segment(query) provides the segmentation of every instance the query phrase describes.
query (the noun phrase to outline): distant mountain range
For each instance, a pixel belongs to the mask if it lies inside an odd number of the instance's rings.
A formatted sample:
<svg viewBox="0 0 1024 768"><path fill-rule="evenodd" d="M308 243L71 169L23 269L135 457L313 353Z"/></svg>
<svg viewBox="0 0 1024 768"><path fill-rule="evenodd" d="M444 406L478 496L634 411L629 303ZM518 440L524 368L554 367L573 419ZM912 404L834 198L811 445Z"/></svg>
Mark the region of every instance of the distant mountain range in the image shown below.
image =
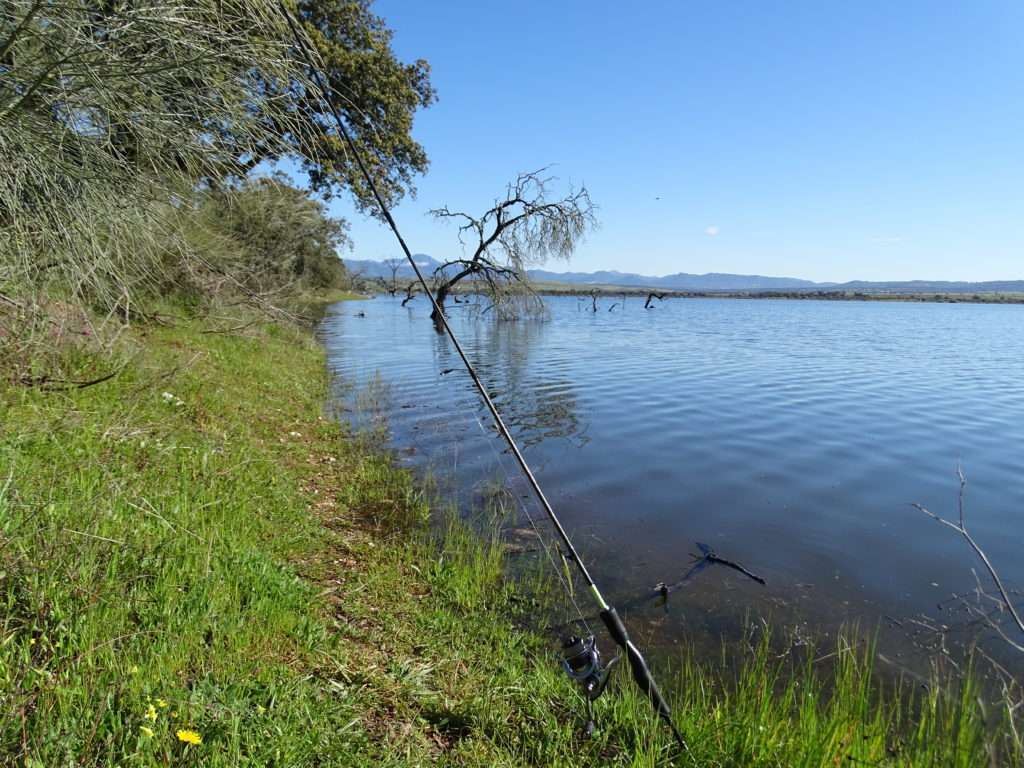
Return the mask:
<svg viewBox="0 0 1024 768"><path fill-rule="evenodd" d="M720 273L697 274L679 273L658 277L654 277L616 271L599 271L591 273L566 272L560 273L543 270L530 270L529 274L533 280L578 284L593 284L695 291L756 291L814 289L825 285L806 280L784 277L769 277L757 275L743 275Z"/></svg>
<svg viewBox="0 0 1024 768"><path fill-rule="evenodd" d="M384 277L390 280L392 272L386 261L343 259L344 264L351 273L361 275L368 278ZM442 263L425 254L413 254L417 264L423 271L426 277L442 264ZM404 257L395 276L400 279L414 277L413 271Z"/></svg>
<svg viewBox="0 0 1024 768"><path fill-rule="evenodd" d="M658 277L616 271L578 272L558 272L537 269L528 271L534 281L553 282L582 286L594 285L704 292L765 292L846 291L870 293L1024 293L1024 280L991 281L981 282L916 280L912 281L851 281L843 283L817 282L795 278L721 273L694 274L679 273ZM382 261L345 259L345 263L351 272L370 278L391 278L391 269ZM431 273L442 263L427 254L415 254L414 258L425 274ZM414 277L411 267L404 263L398 269L396 277L403 280Z"/></svg>

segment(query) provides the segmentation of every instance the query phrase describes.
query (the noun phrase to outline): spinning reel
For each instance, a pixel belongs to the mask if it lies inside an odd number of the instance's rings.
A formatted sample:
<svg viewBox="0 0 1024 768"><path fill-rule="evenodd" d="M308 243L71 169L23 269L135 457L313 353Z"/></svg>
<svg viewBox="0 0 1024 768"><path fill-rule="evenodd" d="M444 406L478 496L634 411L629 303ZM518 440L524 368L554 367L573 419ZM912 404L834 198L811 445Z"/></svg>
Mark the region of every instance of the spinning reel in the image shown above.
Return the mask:
<svg viewBox="0 0 1024 768"><path fill-rule="evenodd" d="M617 655L604 667L593 635L583 638L572 636L563 641L563 668L569 677L580 685L587 704L588 719L584 732L589 737L593 732L595 727L592 704L604 691L610 679L610 673L621 657Z"/></svg>

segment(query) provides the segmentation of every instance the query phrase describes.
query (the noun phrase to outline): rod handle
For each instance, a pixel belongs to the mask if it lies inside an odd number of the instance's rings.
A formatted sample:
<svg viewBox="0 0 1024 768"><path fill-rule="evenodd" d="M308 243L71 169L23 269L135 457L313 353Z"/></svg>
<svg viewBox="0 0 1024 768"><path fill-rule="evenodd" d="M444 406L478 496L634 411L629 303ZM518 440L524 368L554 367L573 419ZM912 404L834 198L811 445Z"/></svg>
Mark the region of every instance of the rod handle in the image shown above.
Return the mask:
<svg viewBox="0 0 1024 768"><path fill-rule="evenodd" d="M630 640L625 626L613 606L600 612L600 617L615 643L625 651L631 670L633 678L642 691L646 694L661 717L671 723L671 710L659 689L647 664L641 653Z"/></svg>

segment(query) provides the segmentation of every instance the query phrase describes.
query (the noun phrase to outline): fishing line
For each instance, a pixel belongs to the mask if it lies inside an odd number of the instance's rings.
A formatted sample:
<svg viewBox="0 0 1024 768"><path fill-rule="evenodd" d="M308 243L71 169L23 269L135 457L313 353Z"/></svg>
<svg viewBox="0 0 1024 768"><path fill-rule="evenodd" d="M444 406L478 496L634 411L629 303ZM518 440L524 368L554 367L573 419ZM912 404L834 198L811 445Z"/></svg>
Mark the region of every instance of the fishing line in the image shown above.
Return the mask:
<svg viewBox="0 0 1024 768"><path fill-rule="evenodd" d="M301 48L304 58L324 97L323 101L328 107L336 121L339 132L352 154L371 191L374 198L406 257L425 295L429 298L433 311L464 365L501 434L505 439L539 501L551 520L602 610L610 609L563 527L486 389L436 301L376 184L361 157L338 109L326 96L328 89L318 69L313 64L313 55L282 1L281 7L293 35Z"/></svg>
<svg viewBox="0 0 1024 768"><path fill-rule="evenodd" d="M659 689L647 664L639 650L630 639L625 625L615 609L606 602L515 441L472 363L467 356L430 289L360 153L337 107L327 96L329 89L320 71L314 64L315 57L283 0L279 0L279 6L314 80L319 88L322 103L327 106L336 122L339 133L348 147L382 214L397 240L433 310L433 316L449 338L501 434L534 493L599 606L601 619L612 638L626 653L634 679L647 696L657 713L670 729L678 744L693 759L687 743L673 721L670 708Z"/></svg>
<svg viewBox="0 0 1024 768"><path fill-rule="evenodd" d="M518 493L509 491L509 495L513 497L528 521L535 535L564 591L576 612L580 621L590 636L594 634L586 618L575 597L575 591L566 580L572 575L563 573L563 569L559 568L551 552L550 547L530 512L527 505ZM491 442L491 436L478 415L474 413L474 417L491 451L495 461L506 480L506 487L513 487L511 477L500 455Z"/></svg>

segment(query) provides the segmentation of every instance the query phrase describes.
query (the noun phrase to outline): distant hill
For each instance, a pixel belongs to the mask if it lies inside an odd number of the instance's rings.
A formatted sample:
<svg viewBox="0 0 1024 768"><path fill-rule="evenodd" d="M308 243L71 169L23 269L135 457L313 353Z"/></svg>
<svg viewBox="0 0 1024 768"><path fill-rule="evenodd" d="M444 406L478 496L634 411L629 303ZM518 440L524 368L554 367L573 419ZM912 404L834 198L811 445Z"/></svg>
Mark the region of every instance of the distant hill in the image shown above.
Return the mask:
<svg viewBox="0 0 1024 768"><path fill-rule="evenodd" d="M910 281L851 281L843 283L817 282L795 278L721 273L694 274L679 273L658 277L615 271L577 272L558 272L537 269L528 271L534 281L555 282L580 286L595 285L633 287L699 292L834 291L911 294L924 293L1024 293L1024 280L991 281L983 282L914 280ZM368 278L391 278L391 269L382 261L344 259L345 263L350 271ZM425 274L430 274L443 263L426 254L415 254L414 258ZM411 279L414 272L404 261L396 274L399 279Z"/></svg>
<svg viewBox="0 0 1024 768"><path fill-rule="evenodd" d="M748 291L813 289L827 286L832 284L819 284L811 281L786 277L769 277L757 275L741 275L721 273L696 274L680 273L657 277L614 271L601 271L590 273L567 272L561 273L530 269L529 274L534 280L581 284L597 284L699 291Z"/></svg>
<svg viewBox="0 0 1024 768"><path fill-rule="evenodd" d="M350 272L369 278L383 277L390 280L392 274L391 269L384 261L343 259L344 264ZM414 254L413 258L427 277L442 263L425 254ZM400 279L414 277L413 271L403 256L401 260L402 264L395 275Z"/></svg>
<svg viewBox="0 0 1024 768"><path fill-rule="evenodd" d="M907 294L922 293L1024 293L1024 280L989 281L979 282L951 281L935 281L915 280L913 281L879 282L869 281L852 281L831 286L828 290L855 291L870 293L903 293Z"/></svg>

